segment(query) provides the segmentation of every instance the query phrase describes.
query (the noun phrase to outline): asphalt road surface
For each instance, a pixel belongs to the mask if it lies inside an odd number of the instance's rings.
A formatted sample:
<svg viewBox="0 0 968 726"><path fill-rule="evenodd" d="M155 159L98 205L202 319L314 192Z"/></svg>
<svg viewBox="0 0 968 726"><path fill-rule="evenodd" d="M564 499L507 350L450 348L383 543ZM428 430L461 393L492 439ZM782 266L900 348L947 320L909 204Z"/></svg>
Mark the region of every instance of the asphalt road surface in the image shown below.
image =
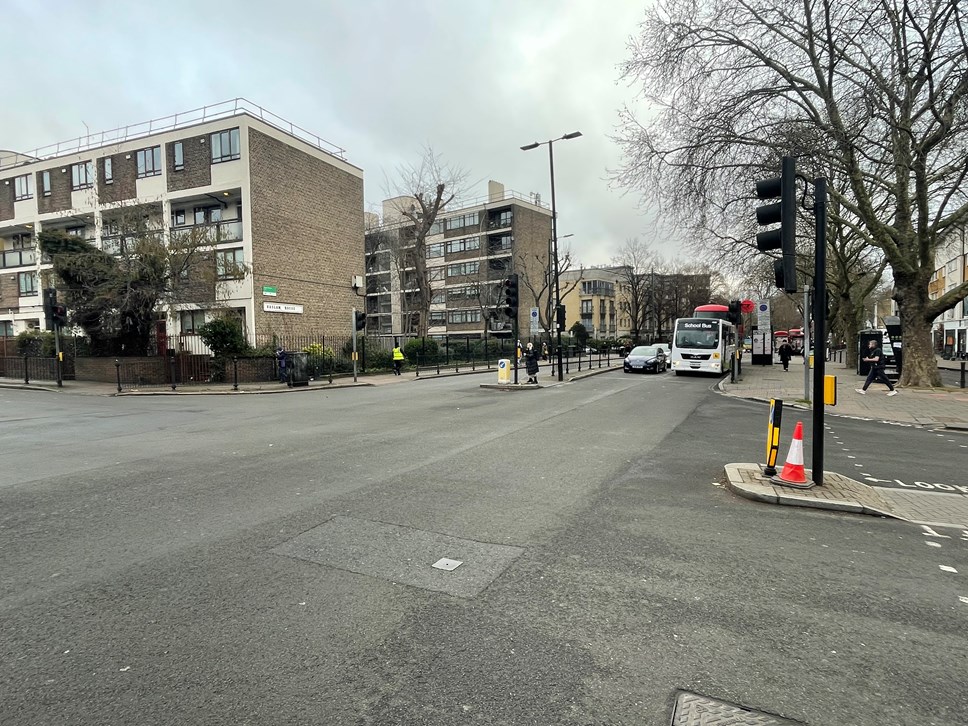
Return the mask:
<svg viewBox="0 0 968 726"><path fill-rule="evenodd" d="M967 654L968 541L953 531L937 539L912 525L890 520L762 505L737 498L720 487L724 462L762 459L766 409L712 393L709 379L610 374L518 394L479 389L480 375L367 388L276 395L97 398L0 390L4 466L0 470L0 722L4 726L178 724L668 724L678 688L816 725L961 725L968 721L962 683ZM891 448L913 430L881 427L867 445ZM443 559L462 563L451 571L432 567Z"/></svg>

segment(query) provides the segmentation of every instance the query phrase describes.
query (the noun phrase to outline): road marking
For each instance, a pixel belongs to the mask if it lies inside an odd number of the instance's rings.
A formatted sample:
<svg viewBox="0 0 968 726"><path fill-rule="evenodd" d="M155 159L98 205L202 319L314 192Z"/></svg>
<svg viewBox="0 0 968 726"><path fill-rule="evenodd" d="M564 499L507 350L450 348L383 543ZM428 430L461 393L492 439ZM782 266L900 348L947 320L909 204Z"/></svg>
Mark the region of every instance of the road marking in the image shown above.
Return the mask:
<svg viewBox="0 0 968 726"><path fill-rule="evenodd" d="M950 536L937 533L930 527L926 525L921 525L925 532L921 533L927 536L948 539L950 539Z"/></svg>
<svg viewBox="0 0 968 726"><path fill-rule="evenodd" d="M968 597L963 596L959 596L959 600L963 603L968 604Z"/></svg>
<svg viewBox="0 0 968 726"><path fill-rule="evenodd" d="M942 546L940 543L928 541L924 543L929 546L936 547L940 548Z"/></svg>
<svg viewBox="0 0 968 726"><path fill-rule="evenodd" d="M856 459L856 456L852 455L848 455L847 458L850 459Z"/></svg>
<svg viewBox="0 0 968 726"><path fill-rule="evenodd" d="M942 571L949 572L957 574L958 571L953 567L948 566L944 565L939 565L939 567Z"/></svg>

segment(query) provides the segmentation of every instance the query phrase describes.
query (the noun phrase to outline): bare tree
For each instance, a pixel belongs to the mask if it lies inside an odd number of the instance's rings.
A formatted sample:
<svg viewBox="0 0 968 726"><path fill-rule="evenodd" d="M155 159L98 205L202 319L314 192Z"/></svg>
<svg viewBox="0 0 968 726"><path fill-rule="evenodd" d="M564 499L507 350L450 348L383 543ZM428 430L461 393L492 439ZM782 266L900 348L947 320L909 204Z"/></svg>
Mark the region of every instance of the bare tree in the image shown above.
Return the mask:
<svg viewBox="0 0 968 726"><path fill-rule="evenodd" d="M634 344L638 343L650 320L657 321L656 312L657 302L654 272L657 262L661 267L661 258L653 251L648 243L635 238L627 238L612 262L618 272L624 292L624 299L631 322L631 337Z"/></svg>
<svg viewBox="0 0 968 726"><path fill-rule="evenodd" d="M959 4L943 0L915 0L899 4L878 0L869 3L808 0L791 6L766 0L730 0L726 3L698 5L690 0L664 0L651 7L624 70L626 77L642 80L645 97L662 109L648 124L641 124L626 110L620 139L628 159L617 177L625 184L637 188L708 239L716 229L725 238L741 217L750 218L749 204L741 203L756 178L776 173L762 167L763 147L811 161L831 177L831 225L847 225L865 244L879 249L891 270L905 338L904 386L932 386L940 383L930 338L932 320L968 295L967 282L931 300L927 288L935 269L934 254L946 233L968 222L967 164L968 120L964 112L968 86L968 45Z"/></svg>
<svg viewBox="0 0 968 726"><path fill-rule="evenodd" d="M412 225L412 239L408 234L395 249L398 267L404 284L403 302L408 309L412 307L419 317L418 335L425 336L428 332L430 307L433 294L433 282L428 274L426 240L442 211L461 194L466 174L462 169L446 165L430 146L424 148L423 155L417 164L400 166L397 171L396 191L399 195L393 201L395 212ZM412 275L406 274L412 270Z"/></svg>

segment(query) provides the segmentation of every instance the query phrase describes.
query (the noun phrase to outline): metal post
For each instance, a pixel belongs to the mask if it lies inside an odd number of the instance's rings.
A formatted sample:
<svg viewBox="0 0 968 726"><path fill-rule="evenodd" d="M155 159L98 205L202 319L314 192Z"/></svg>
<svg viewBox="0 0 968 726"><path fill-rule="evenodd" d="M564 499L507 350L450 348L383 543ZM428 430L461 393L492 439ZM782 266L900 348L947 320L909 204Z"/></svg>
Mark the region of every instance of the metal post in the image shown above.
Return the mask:
<svg viewBox="0 0 968 726"><path fill-rule="evenodd" d="M57 386L59 387L63 387L62 363L62 354L60 344L60 330L61 326L55 324L54 329L55 353L55 370Z"/></svg>
<svg viewBox="0 0 968 726"><path fill-rule="evenodd" d="M809 331L810 311L810 287L805 285L804 290L803 329L803 349L802 353L803 357L804 381L804 400L810 402L810 371L808 354L810 337Z"/></svg>
<svg viewBox="0 0 968 726"><path fill-rule="evenodd" d="M964 389L966 386L966 363L962 360L960 367L960 388Z"/></svg>
<svg viewBox="0 0 968 726"><path fill-rule="evenodd" d="M558 245L556 213L556 201L554 175L553 150L553 140L548 142L551 187L552 225L553 258L555 299L554 322L555 320L558 369L558 380L563 382L562 365L561 334L561 327L558 321L558 310L561 304L560 287Z"/></svg>
<svg viewBox="0 0 968 726"><path fill-rule="evenodd" d="M121 378L120 374L120 370L121 364L119 359L115 360L116 371L117 385L117 389L118 393L122 392Z"/></svg>
<svg viewBox="0 0 968 726"><path fill-rule="evenodd" d="M171 389L174 391L176 388L175 362L175 357L171 355L170 360Z"/></svg>
<svg viewBox="0 0 968 726"><path fill-rule="evenodd" d="M25 384L29 385L28 357L25 353L23 357L24 361L24 380Z"/></svg>
<svg viewBox="0 0 968 726"><path fill-rule="evenodd" d="M238 392L238 359L234 355L233 360L233 390Z"/></svg>
<svg viewBox="0 0 968 726"><path fill-rule="evenodd" d="M353 379L354 383L358 382L357 346L356 315L356 308L354 307L351 311L351 324L350 328L352 332L352 351L353 373Z"/></svg>
<svg viewBox="0 0 968 726"><path fill-rule="evenodd" d="M813 469L813 480L818 486L823 484L824 450L824 389L826 346L826 266L827 182L825 178L814 179L815 191L814 207L815 217L815 265L814 296L814 347L815 353L813 421L813 445L812 449Z"/></svg>

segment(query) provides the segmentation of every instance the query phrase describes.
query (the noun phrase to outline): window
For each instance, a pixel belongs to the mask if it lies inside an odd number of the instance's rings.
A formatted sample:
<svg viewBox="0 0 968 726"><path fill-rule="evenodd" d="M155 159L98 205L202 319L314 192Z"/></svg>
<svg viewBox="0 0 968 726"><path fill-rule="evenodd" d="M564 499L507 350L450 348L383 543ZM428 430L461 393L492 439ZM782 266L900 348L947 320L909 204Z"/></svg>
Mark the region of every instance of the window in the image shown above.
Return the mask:
<svg viewBox="0 0 968 726"><path fill-rule="evenodd" d="M38 293L37 282L37 276L35 272L18 272L19 294L22 297L35 295Z"/></svg>
<svg viewBox="0 0 968 726"><path fill-rule="evenodd" d="M433 292L431 300L431 304L445 304L447 297L446 291L436 291L438 292Z"/></svg>
<svg viewBox="0 0 968 726"><path fill-rule="evenodd" d="M0 321L0 337L14 337L13 326L13 321Z"/></svg>
<svg viewBox="0 0 968 726"><path fill-rule="evenodd" d="M477 310L464 310L448 311L447 316L448 323L456 324L481 322L481 312L478 308Z"/></svg>
<svg viewBox="0 0 968 726"><path fill-rule="evenodd" d="M137 177L142 178L159 175L161 174L161 146L157 146L141 150L137 152Z"/></svg>
<svg viewBox="0 0 968 726"><path fill-rule="evenodd" d="M30 175L24 175L14 178L15 188L15 201L21 201L33 198L32 179Z"/></svg>
<svg viewBox="0 0 968 726"><path fill-rule="evenodd" d="M466 238L461 238L449 241L447 244L447 252L452 254L467 251L478 250L480 247L480 239L477 237L468 237Z"/></svg>
<svg viewBox="0 0 968 726"><path fill-rule="evenodd" d="M14 250L25 250L33 248L33 243L31 235L28 233L17 233L11 236L12 248Z"/></svg>
<svg viewBox="0 0 968 726"><path fill-rule="evenodd" d="M242 279L245 275L243 250L241 247L227 250L218 250L216 253L216 268L218 279L222 280L229 279Z"/></svg>
<svg viewBox="0 0 968 726"><path fill-rule="evenodd" d="M446 313L443 311L430 311L429 324L431 326L442 326L446 325Z"/></svg>
<svg viewBox="0 0 968 726"><path fill-rule="evenodd" d="M184 151L183 142L174 142L173 151L173 167L176 172L184 169Z"/></svg>
<svg viewBox="0 0 968 726"><path fill-rule="evenodd" d="M510 235L501 235L503 236L489 238L488 245L488 249L491 254L494 254L508 251L512 248L513 240Z"/></svg>
<svg viewBox="0 0 968 726"><path fill-rule="evenodd" d="M455 300L459 299L476 298L479 294L479 285L465 285L463 286L453 287L448 289L448 299Z"/></svg>
<svg viewBox="0 0 968 726"><path fill-rule="evenodd" d="M479 261L474 261L472 262L466 262L458 264L450 265L447 268L447 277L470 275L477 274L479 270Z"/></svg>
<svg viewBox="0 0 968 726"><path fill-rule="evenodd" d="M83 238L85 233L85 227L81 226L79 227L74 227L66 228L65 232L69 235L77 237Z"/></svg>
<svg viewBox="0 0 968 726"><path fill-rule="evenodd" d="M444 243L437 243L426 246L426 257L429 258L441 257L444 256L445 248Z"/></svg>
<svg viewBox="0 0 968 726"><path fill-rule="evenodd" d="M105 184L113 184L113 161L111 157L104 157L104 180Z"/></svg>
<svg viewBox="0 0 968 726"><path fill-rule="evenodd" d="M432 282L439 282L445 280L445 268L442 267L433 268L428 270L429 280Z"/></svg>
<svg viewBox="0 0 968 726"><path fill-rule="evenodd" d="M49 171L43 171L41 174L41 180L42 192L43 196L49 196L51 193L51 179Z"/></svg>
<svg viewBox="0 0 968 726"><path fill-rule="evenodd" d="M445 229L448 230L458 229L471 226L477 226L479 223L479 217L477 212L465 214L447 218L445 221Z"/></svg>
<svg viewBox="0 0 968 726"><path fill-rule="evenodd" d="M182 311L180 317L182 334L191 334L196 333L198 328L205 324L205 310L193 310L191 311Z"/></svg>
<svg viewBox="0 0 968 726"><path fill-rule="evenodd" d="M222 217L222 208L217 206L211 207L195 207L193 211L194 215L194 224L199 225L221 221Z"/></svg>
<svg viewBox="0 0 968 726"><path fill-rule="evenodd" d="M597 295L610 297L614 295L614 283L601 280L582 281L581 295Z"/></svg>
<svg viewBox="0 0 968 726"><path fill-rule="evenodd" d="M186 214L185 210L173 210L171 214L171 222L172 226L181 226L185 225L186 221Z"/></svg>
<svg viewBox="0 0 968 726"><path fill-rule="evenodd" d="M239 128L228 130L211 134L211 159L212 163L217 163L240 159L240 143Z"/></svg>
<svg viewBox="0 0 968 726"><path fill-rule="evenodd" d="M93 162L88 161L71 165L71 176L72 190L74 191L91 188L93 186L94 176Z"/></svg>
<svg viewBox="0 0 968 726"><path fill-rule="evenodd" d="M593 312L593 300L581 300L581 306L580 311L583 316L587 315L591 315Z"/></svg>

